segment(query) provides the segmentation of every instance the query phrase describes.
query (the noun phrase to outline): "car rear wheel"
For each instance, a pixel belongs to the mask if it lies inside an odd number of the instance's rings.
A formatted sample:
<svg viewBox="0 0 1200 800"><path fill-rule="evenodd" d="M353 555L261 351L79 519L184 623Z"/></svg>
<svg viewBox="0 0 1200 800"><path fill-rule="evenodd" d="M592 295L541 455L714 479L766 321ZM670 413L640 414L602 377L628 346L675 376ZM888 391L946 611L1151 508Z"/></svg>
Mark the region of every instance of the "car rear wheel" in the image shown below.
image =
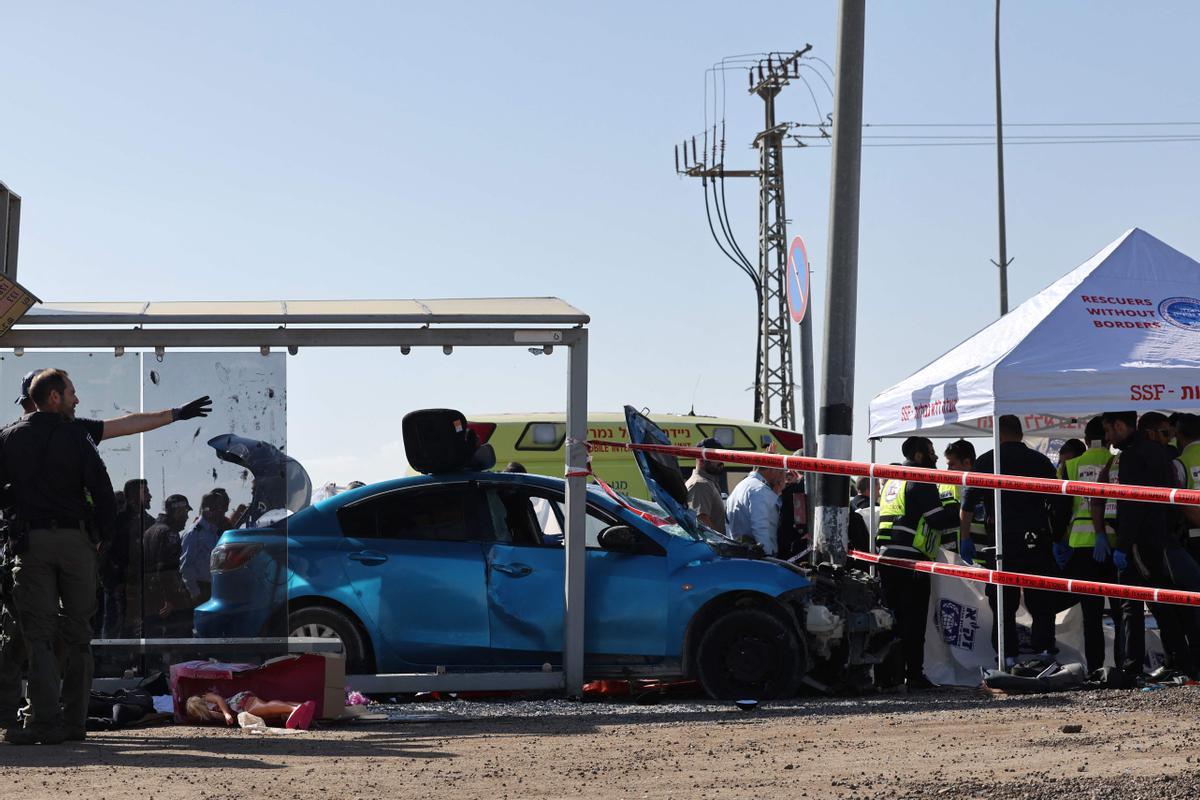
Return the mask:
<svg viewBox="0 0 1200 800"><path fill-rule="evenodd" d="M804 660L798 635L777 616L759 608L737 608L723 614L711 624L700 640L696 658L698 679L711 698L728 700L745 699L765 700L790 696L796 692L803 674Z"/></svg>
<svg viewBox="0 0 1200 800"><path fill-rule="evenodd" d="M310 607L291 612L288 617L288 628L292 637L309 637L337 639L341 641L346 658L348 674L372 673L374 669L367 652L367 647L364 637L355 623L343 613L334 609L323 607Z"/></svg>

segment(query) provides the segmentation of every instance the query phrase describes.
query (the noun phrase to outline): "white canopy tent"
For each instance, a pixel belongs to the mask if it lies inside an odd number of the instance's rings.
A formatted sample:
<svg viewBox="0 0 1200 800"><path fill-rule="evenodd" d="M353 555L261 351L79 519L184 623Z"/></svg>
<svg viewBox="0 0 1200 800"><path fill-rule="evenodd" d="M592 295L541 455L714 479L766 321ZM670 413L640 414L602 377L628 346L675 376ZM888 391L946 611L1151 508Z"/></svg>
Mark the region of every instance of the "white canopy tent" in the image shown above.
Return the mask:
<svg viewBox="0 0 1200 800"><path fill-rule="evenodd" d="M1200 409L1200 264L1136 227L1029 300L909 377L876 396L870 403L870 438L930 436L991 436L994 415L1015 414L1023 417L1027 433L1042 435L1078 434L1082 420L1105 410Z"/></svg>
<svg viewBox="0 0 1200 800"><path fill-rule="evenodd" d="M1002 471L995 422L1002 413L1022 416L1025 432L1045 436L1078 435L1087 418L1102 411L1200 409L1200 264L1136 227L1033 297L909 377L874 397L869 408L873 462L876 439L920 435L931 437L994 437L998 473ZM1003 569L1003 542L997 536L996 569ZM1003 619L1004 592L999 592L997 618ZM996 527L1001 528L1001 504L997 490ZM1005 652L1001 626L998 651Z"/></svg>

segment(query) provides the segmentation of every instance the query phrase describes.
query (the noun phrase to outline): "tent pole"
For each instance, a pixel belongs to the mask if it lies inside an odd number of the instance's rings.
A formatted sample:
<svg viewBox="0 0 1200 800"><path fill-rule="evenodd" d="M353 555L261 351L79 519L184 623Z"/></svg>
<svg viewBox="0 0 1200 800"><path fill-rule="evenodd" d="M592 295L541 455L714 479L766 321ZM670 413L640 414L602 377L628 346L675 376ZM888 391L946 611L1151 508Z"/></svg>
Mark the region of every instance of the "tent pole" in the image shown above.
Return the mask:
<svg viewBox="0 0 1200 800"><path fill-rule="evenodd" d="M994 623L997 627L997 649L998 669L1004 672L1006 668L1005 657L1005 640L1004 619L1005 607L1003 586L996 585L995 589L996 593L996 618ZM999 489L994 489L995 567L996 571L1003 570L1002 493ZM998 413L994 413L992 418L993 426L993 439L994 473L998 475L1002 474L998 420Z"/></svg>
<svg viewBox="0 0 1200 800"><path fill-rule="evenodd" d="M869 477L868 491L869 505L869 552L873 554L877 553L877 546L876 539L878 522L877 517L875 482L874 477ZM870 438L870 462L873 466L876 462L876 455L877 439ZM869 572L874 577L877 571L875 564L871 564Z"/></svg>

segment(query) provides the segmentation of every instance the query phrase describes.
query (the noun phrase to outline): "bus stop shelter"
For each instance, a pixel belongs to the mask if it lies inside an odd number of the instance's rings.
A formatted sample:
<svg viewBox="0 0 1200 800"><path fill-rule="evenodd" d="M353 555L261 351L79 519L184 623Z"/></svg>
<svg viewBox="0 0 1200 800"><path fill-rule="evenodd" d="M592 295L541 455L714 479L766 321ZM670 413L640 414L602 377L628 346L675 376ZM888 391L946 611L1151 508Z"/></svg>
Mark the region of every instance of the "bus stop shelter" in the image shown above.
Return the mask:
<svg viewBox="0 0 1200 800"><path fill-rule="evenodd" d="M567 387L566 507L563 666L560 670L380 674L355 683L364 691L562 690L575 695L582 693L584 658L585 543L588 316L559 298L516 298L260 301L111 302L52 302L35 307L0 339L0 347L19 356L30 350L62 349L164 352L169 349L256 349L265 354L275 350L297 353L300 348L393 348L404 354L421 347L440 348L448 354L456 347L517 347L548 354L561 347L568 352Z"/></svg>

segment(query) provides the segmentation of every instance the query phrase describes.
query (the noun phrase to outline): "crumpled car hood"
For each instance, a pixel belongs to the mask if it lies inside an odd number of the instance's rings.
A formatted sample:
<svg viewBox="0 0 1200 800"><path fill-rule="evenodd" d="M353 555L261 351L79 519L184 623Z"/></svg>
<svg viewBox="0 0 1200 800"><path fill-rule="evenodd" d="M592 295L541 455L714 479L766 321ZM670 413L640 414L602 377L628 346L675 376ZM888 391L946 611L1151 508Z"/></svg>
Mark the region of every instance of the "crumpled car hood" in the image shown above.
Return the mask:
<svg viewBox="0 0 1200 800"><path fill-rule="evenodd" d="M248 469L254 477L254 489L251 501L244 516L235 522L235 527L252 526L268 511L277 511L294 513L309 505L312 497L312 483L306 471L300 463L271 444L229 433L214 437L207 442L215 451L219 459Z"/></svg>

